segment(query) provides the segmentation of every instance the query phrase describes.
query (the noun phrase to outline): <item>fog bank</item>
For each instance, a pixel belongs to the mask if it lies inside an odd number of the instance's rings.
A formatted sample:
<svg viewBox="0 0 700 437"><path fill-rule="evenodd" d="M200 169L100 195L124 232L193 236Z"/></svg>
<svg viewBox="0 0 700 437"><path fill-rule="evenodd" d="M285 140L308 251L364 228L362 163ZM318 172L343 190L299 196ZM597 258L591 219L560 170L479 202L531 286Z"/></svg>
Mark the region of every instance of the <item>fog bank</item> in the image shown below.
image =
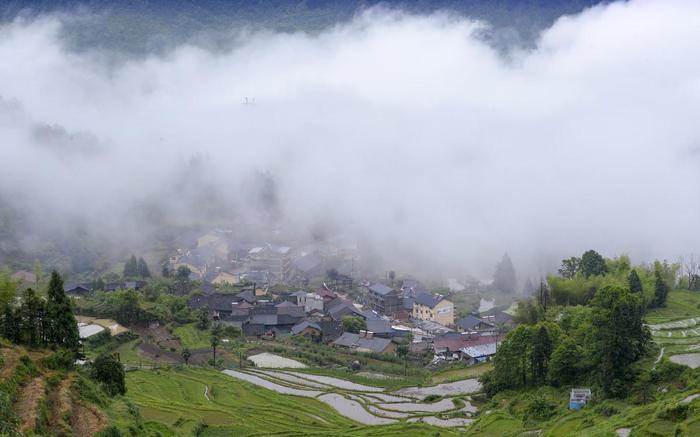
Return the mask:
<svg viewBox="0 0 700 437"><path fill-rule="evenodd" d="M512 49L506 57L478 36L487 24L447 14L415 15L375 8L350 21L317 34L260 32L231 35L231 50L215 51L186 43L167 53L116 61L100 51L70 51L59 36L62 22L52 15L0 26L0 199L26 213L33 229L79 229L116 243L138 242L165 227L199 223L224 224L263 237L272 229L296 237L320 233L352 233L398 270L423 269L449 274L489 275L496 260L507 250L517 266L534 273L547 271L561 258L593 248L608 255L628 253L637 261L698 250L700 211L700 2L653 0L612 3L560 19L543 32L534 50Z"/></svg>

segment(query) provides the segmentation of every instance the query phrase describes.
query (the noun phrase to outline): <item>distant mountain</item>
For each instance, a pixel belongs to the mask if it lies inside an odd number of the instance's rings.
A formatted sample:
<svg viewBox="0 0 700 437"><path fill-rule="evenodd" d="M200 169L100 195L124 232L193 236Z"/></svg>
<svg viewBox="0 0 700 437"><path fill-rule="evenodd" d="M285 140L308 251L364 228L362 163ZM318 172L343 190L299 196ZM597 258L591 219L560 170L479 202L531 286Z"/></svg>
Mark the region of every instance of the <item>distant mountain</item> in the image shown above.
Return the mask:
<svg viewBox="0 0 700 437"><path fill-rule="evenodd" d="M233 30L244 28L263 29L286 32L304 31L317 32L337 23L349 20L358 12L377 5L419 13L430 13L443 10L491 22L496 34L525 41L532 41L542 29L550 25L560 16L577 13L586 8L603 2L599 0L555 0L544 2L533 0L421 0L415 1L393 0L256 0L136 0L116 2L101 0L62 1L40 0L14 0L0 3L0 20L8 21L20 16L31 17L43 14L60 14L65 25L65 34L73 48L79 49L98 47L133 53L140 53L165 49L182 42L202 38L210 43Z"/></svg>

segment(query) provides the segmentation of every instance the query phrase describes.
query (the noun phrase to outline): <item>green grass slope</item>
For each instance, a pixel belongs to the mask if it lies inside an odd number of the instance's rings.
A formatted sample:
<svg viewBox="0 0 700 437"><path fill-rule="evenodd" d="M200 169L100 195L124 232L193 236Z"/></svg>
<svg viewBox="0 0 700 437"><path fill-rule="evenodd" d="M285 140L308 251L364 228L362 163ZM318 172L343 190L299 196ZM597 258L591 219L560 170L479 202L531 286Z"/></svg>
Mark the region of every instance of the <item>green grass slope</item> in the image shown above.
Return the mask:
<svg viewBox="0 0 700 437"><path fill-rule="evenodd" d="M282 395L227 376L215 370L184 368L164 370L141 370L127 373L127 399L139 408L144 421L145 430L154 435L156 431L165 436L189 436L199 430L201 436L419 436L434 435L437 431L442 436L456 435L449 430L436 428L421 424L406 423L386 426L364 426L346 418L327 405L315 399Z"/></svg>

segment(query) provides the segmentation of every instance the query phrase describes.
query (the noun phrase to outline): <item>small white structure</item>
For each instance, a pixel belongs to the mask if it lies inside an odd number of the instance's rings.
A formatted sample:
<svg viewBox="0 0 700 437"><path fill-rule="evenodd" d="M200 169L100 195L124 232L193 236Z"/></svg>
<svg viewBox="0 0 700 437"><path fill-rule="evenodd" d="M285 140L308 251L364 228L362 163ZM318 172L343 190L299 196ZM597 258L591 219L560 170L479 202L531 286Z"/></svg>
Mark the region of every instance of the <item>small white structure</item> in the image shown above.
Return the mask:
<svg viewBox="0 0 700 437"><path fill-rule="evenodd" d="M589 388L574 388L571 390L569 408L571 410L578 410L584 407L587 403L592 398L592 394Z"/></svg>
<svg viewBox="0 0 700 437"><path fill-rule="evenodd" d="M101 332L105 330L105 328L99 325L94 324L78 323L79 335L81 339L86 339Z"/></svg>

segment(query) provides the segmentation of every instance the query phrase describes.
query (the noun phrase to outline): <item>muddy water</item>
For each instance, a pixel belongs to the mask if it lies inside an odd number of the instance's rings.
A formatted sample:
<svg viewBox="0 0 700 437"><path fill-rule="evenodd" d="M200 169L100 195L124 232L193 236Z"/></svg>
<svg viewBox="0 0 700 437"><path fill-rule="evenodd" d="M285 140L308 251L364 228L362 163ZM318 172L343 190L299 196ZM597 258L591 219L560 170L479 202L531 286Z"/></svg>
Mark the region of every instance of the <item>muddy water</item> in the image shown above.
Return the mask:
<svg viewBox="0 0 700 437"><path fill-rule="evenodd" d="M382 392L383 388L374 387L353 383L349 381L331 377L298 372L288 371L287 373L302 378L342 389L367 392Z"/></svg>
<svg viewBox="0 0 700 437"><path fill-rule="evenodd" d="M404 412L442 412L454 409L455 407L451 399L443 399L437 402L429 404L411 403L392 403L378 404L378 406L382 408Z"/></svg>
<svg viewBox="0 0 700 437"><path fill-rule="evenodd" d="M307 397L315 397L321 394L321 391L306 390L302 390L284 386L274 383L257 376L233 370L222 370L223 373L238 379L246 381L251 383L274 391L281 394L293 395Z"/></svg>
<svg viewBox="0 0 700 437"><path fill-rule="evenodd" d="M262 370L258 370L257 372L265 375L289 382L299 385L306 386L312 388L329 389L329 386L314 382L303 379L296 376L277 371Z"/></svg>
<svg viewBox="0 0 700 437"><path fill-rule="evenodd" d="M341 414L360 423L368 425L378 425L395 423L398 422L394 419L379 417L372 414L365 410L360 403L354 400L348 399L338 394L332 393L328 393L318 397L318 399L334 408Z"/></svg>
<svg viewBox="0 0 700 437"><path fill-rule="evenodd" d="M449 383L441 384L430 387L411 387L398 390L393 394L407 396L419 399L423 399L430 395L452 396L462 394L466 394L478 392L481 388L481 385L477 379L467 379Z"/></svg>
<svg viewBox="0 0 700 437"><path fill-rule="evenodd" d="M677 364L685 365L693 369L700 367L700 353L693 353L689 354L674 355L669 358L669 360Z"/></svg>

